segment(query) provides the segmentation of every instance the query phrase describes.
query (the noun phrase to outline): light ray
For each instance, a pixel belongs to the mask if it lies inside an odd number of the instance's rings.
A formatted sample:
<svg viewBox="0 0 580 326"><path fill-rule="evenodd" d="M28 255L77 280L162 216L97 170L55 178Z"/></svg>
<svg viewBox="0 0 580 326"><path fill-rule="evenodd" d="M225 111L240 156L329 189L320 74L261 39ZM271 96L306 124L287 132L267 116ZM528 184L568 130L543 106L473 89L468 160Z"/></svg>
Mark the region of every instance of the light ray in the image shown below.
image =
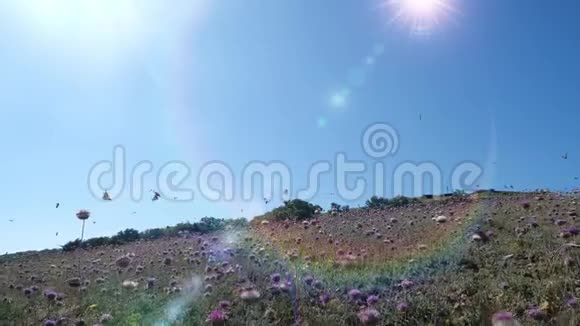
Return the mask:
<svg viewBox="0 0 580 326"><path fill-rule="evenodd" d="M444 19L458 13L458 10L450 3L454 0L384 0L380 5L382 8L387 7L391 9L393 13L389 20L389 24L397 22L409 27L412 34L418 34L428 33L436 27L443 23Z"/></svg>

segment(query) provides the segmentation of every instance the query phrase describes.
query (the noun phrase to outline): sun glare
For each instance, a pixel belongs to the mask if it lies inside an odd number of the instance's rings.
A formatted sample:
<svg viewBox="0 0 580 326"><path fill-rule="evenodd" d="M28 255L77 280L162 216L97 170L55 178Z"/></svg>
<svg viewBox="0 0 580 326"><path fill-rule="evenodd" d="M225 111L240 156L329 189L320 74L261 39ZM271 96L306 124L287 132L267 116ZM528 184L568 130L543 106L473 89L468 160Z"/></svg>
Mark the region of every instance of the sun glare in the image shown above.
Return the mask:
<svg viewBox="0 0 580 326"><path fill-rule="evenodd" d="M409 0L405 1L407 8L409 12L419 16L425 16L431 14L436 9L437 5L437 0Z"/></svg>
<svg viewBox="0 0 580 326"><path fill-rule="evenodd" d="M412 33L422 33L429 32L440 23L442 19L446 17L451 13L455 11L450 2L453 0L386 0L385 4L391 8L393 12L392 17L392 21L398 21L410 27Z"/></svg>

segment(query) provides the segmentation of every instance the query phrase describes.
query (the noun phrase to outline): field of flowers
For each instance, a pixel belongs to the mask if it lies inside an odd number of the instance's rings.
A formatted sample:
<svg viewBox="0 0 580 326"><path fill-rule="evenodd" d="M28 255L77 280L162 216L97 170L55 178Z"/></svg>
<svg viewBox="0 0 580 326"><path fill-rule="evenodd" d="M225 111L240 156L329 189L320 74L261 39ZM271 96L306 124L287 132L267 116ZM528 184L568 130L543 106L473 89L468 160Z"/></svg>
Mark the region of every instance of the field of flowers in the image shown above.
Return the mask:
<svg viewBox="0 0 580 326"><path fill-rule="evenodd" d="M334 214L317 214L314 218L303 221L256 219L247 227L232 227L208 234L184 233L176 237L91 248L80 248L72 252L51 251L0 256L0 325L368 325L518 325L579 325L580 321L577 298L580 294L580 243L576 244L580 230L577 226L577 193L488 193L420 200L401 207L378 209L358 208Z"/></svg>

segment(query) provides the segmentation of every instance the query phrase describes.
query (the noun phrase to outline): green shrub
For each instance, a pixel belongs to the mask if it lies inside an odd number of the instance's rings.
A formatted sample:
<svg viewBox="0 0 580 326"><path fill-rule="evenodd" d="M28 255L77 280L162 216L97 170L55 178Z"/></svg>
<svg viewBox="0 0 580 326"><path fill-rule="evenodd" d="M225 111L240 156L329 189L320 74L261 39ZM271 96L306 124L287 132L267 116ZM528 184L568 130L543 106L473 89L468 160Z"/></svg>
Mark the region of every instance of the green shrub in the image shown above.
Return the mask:
<svg viewBox="0 0 580 326"><path fill-rule="evenodd" d="M295 200L285 201L283 206L277 208L272 211L269 215L278 220L294 220L298 221L312 218L316 210L321 210L321 207L299 199L293 199Z"/></svg>
<svg viewBox="0 0 580 326"><path fill-rule="evenodd" d="M377 209L382 209L390 207L399 207L407 205L416 201L416 199L403 196L397 196L391 199L384 198L384 197L373 196L368 200L367 200L365 204L366 208Z"/></svg>
<svg viewBox="0 0 580 326"><path fill-rule="evenodd" d="M376 209L382 209L387 207L389 203L389 201L387 198L375 196L373 196L368 200L366 201L365 205L367 208Z"/></svg>
<svg viewBox="0 0 580 326"><path fill-rule="evenodd" d="M147 230L140 232L134 229L128 229L119 232L115 235L111 237L101 237L88 239L82 242L78 239L69 242L62 246L62 250L66 252L73 251L79 248L94 248L109 245L121 245L138 241L139 240L155 240L167 236L177 236L180 232L184 232L205 234L225 229L226 224L235 227L242 227L248 224L247 220L243 218L228 220L220 219L212 217L203 217L200 222L192 223L188 222L180 223L174 226L168 226L164 229L157 228Z"/></svg>

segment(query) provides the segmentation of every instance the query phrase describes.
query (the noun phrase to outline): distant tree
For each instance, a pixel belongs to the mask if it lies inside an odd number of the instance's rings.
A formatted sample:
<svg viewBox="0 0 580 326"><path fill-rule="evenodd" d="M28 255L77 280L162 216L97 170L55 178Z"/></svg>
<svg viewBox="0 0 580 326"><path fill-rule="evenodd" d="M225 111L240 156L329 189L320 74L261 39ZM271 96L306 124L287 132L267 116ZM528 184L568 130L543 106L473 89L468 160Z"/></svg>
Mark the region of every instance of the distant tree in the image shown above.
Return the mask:
<svg viewBox="0 0 580 326"><path fill-rule="evenodd" d="M152 229L150 229L145 231L141 233L141 238L145 240L155 240L163 237L166 233L164 229L156 228Z"/></svg>
<svg viewBox="0 0 580 326"><path fill-rule="evenodd" d="M81 247L81 240L79 239L75 239L77 240L67 242L65 245L61 246L63 251L68 252L74 251L75 250Z"/></svg>
<svg viewBox="0 0 580 326"><path fill-rule="evenodd" d="M467 195L466 194L465 190L461 189L459 189L453 192L454 196L462 197Z"/></svg>
<svg viewBox="0 0 580 326"><path fill-rule="evenodd" d="M389 203L389 201L387 198L375 196L373 196L368 200L366 201L365 205L367 208L376 209L382 209L387 207Z"/></svg>
<svg viewBox="0 0 580 326"><path fill-rule="evenodd" d="M336 203L333 202L331 203L330 212L334 212L338 213L342 211L342 206Z"/></svg>
<svg viewBox="0 0 580 326"><path fill-rule="evenodd" d="M168 226L164 228L157 228L146 230L142 232L132 229L127 229L118 233L111 237L101 237L89 239L83 242L79 239L69 242L62 246L62 251L73 251L79 248L89 247L94 248L107 245L121 245L138 241L139 240L155 240L167 236L177 236L183 231L193 233L198 233L205 234L225 229L226 225L233 227L243 227L247 226L248 222L245 218L227 220L211 217L203 217L200 222L192 223L188 222L180 223L174 226Z"/></svg>
<svg viewBox="0 0 580 326"><path fill-rule="evenodd" d="M131 229L126 229L126 230L118 232L115 236L111 237L111 244L115 245L119 245L134 242L139 240L140 238L140 234L137 230Z"/></svg>
<svg viewBox="0 0 580 326"><path fill-rule="evenodd" d="M283 206L277 208L273 210L270 214L274 219L281 220L304 220L312 218L314 214L317 209L321 210L320 206L311 204L309 202L298 199L292 199L294 200L285 201Z"/></svg>
<svg viewBox="0 0 580 326"><path fill-rule="evenodd" d="M204 217L200 220L200 224L203 224L207 231L209 232L223 229L225 225L224 220L222 219L217 218L213 217Z"/></svg>
<svg viewBox="0 0 580 326"><path fill-rule="evenodd" d="M99 237L95 238L92 238L85 241L84 240L83 247L85 247L96 248L102 246L108 245L111 243L111 239L108 237Z"/></svg>
<svg viewBox="0 0 580 326"><path fill-rule="evenodd" d="M224 221L225 225L234 228L242 228L247 226L248 225L248 221L247 219L242 217L242 218L233 219L229 219Z"/></svg>
<svg viewBox="0 0 580 326"><path fill-rule="evenodd" d="M396 197L391 199L388 204L389 207L399 207L407 205L412 202L411 201L408 197L402 196L398 196Z"/></svg>

